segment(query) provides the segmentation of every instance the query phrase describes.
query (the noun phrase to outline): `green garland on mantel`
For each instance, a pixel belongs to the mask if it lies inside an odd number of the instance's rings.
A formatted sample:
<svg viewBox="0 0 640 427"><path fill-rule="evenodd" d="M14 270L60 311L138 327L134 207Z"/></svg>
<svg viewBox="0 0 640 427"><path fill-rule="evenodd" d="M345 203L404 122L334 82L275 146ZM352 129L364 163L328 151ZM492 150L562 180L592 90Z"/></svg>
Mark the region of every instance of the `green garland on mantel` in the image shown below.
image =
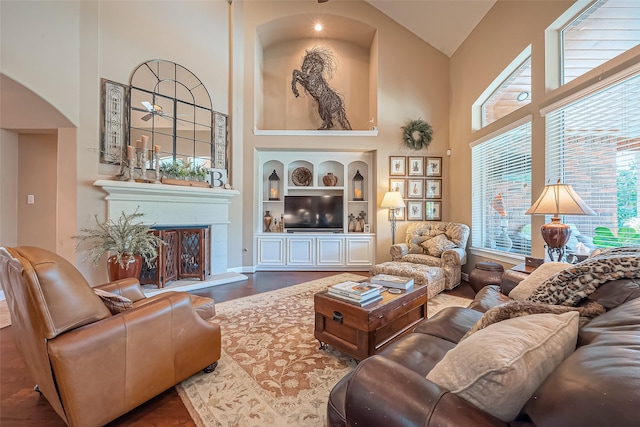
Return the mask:
<svg viewBox="0 0 640 427"><path fill-rule="evenodd" d="M408 124L402 127L403 131L403 140L408 147L414 150L426 149L431 142L432 141L433 129L431 125L422 119L416 119L408 122Z"/></svg>

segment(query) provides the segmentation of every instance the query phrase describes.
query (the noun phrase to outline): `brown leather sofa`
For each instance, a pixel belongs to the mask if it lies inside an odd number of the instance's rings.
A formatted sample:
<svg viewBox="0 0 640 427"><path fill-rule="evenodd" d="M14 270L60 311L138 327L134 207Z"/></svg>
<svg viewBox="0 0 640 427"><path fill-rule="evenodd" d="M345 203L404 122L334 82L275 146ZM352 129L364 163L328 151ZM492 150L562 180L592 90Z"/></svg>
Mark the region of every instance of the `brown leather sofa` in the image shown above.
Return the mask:
<svg viewBox="0 0 640 427"><path fill-rule="evenodd" d="M181 292L166 292L146 299L136 279L126 279L99 287L133 300L132 307L126 311L113 315L75 267L55 253L34 247L0 248L0 279L10 310L15 343L41 393L69 426L102 426L197 372L216 363L221 354L221 335L219 326L205 321L196 313L195 302L205 317L213 312L213 303Z"/></svg>
<svg viewBox="0 0 640 427"><path fill-rule="evenodd" d="M550 373L523 407L514 409L519 413L513 420L503 421L477 408L458 396L426 379L427 375L449 350L453 349L465 334L489 308L512 300L496 285L488 286L480 290L469 308L448 308L419 324L413 333L396 342L379 354L362 361L357 368L338 382L331 391L328 403L327 426L407 427L412 426L516 426L591 427L614 426L623 427L640 426L640 282L636 279L619 279L602 285L588 298L603 305L608 310L579 328L576 350ZM507 285L512 288L514 277L510 275ZM487 349L492 346L492 342L486 342Z"/></svg>

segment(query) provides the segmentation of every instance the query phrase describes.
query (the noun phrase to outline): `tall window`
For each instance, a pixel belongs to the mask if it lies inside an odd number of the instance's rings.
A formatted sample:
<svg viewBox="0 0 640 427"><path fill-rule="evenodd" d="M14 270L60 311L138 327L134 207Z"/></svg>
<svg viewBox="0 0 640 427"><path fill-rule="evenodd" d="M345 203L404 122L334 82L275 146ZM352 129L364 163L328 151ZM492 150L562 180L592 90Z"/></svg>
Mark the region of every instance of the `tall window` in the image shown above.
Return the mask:
<svg viewBox="0 0 640 427"><path fill-rule="evenodd" d="M561 30L563 84L568 82L628 50L640 44L640 3L636 0L598 0Z"/></svg>
<svg viewBox="0 0 640 427"><path fill-rule="evenodd" d="M529 255L530 249L531 236L530 217L524 213L531 206L531 118L527 117L525 123L515 123L513 129L499 131L499 135L472 143L472 247Z"/></svg>
<svg viewBox="0 0 640 427"><path fill-rule="evenodd" d="M618 246L628 244L640 244L640 214L638 205L640 158L640 71L635 70L635 74L604 84L598 90L587 92L574 101L568 101L563 105L550 106L546 113L546 177L549 183L554 183L559 179L564 183L569 184L599 216L566 216L562 222L572 225L572 236L568 246L571 251L580 242L592 249L599 247Z"/></svg>
<svg viewBox="0 0 640 427"><path fill-rule="evenodd" d="M518 67L499 85L482 105L482 126L485 126L499 119L531 102L531 58L529 55L524 62L515 65Z"/></svg>

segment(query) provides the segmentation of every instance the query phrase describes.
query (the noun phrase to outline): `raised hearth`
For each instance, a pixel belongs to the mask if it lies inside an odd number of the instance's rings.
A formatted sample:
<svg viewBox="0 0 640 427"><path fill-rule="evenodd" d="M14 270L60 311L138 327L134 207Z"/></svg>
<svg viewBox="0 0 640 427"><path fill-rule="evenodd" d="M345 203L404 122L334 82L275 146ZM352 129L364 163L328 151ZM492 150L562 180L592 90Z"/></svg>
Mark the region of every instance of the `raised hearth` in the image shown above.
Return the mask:
<svg viewBox="0 0 640 427"><path fill-rule="evenodd" d="M108 193L106 197L109 218L117 218L122 211L129 212L137 210L144 214L143 222L149 225L160 227L209 226L208 250L210 271L205 280L212 283L210 286L248 279L244 275L227 271L228 226L229 222L229 206L233 197L239 195L239 191L214 188L206 188L107 180L98 180L93 183Z"/></svg>

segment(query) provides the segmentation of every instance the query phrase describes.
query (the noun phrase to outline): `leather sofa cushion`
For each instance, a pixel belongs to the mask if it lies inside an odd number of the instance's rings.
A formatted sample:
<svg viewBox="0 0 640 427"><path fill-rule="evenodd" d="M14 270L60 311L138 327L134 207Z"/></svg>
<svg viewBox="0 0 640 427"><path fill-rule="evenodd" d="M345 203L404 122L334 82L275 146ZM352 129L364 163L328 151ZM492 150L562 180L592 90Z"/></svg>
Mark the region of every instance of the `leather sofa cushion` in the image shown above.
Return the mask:
<svg viewBox="0 0 640 427"><path fill-rule="evenodd" d="M498 305L513 301L511 298L500 292L500 287L496 285L489 285L480 289L472 302L468 307L469 308L477 311L484 312Z"/></svg>
<svg viewBox="0 0 640 427"><path fill-rule="evenodd" d="M437 337L450 342L454 344L458 343L468 330L471 329L482 316L481 312L467 308L457 307L447 307L434 315L427 321L423 321L414 329L414 333L421 333Z"/></svg>
<svg viewBox="0 0 640 427"><path fill-rule="evenodd" d="M555 368L574 351L578 332L578 312L570 312L559 315L549 314L538 314L510 319L491 325L470 336L455 347L427 374L427 379L448 390L488 413L506 422L515 419L520 410L538 387Z"/></svg>
<svg viewBox="0 0 640 427"><path fill-rule="evenodd" d="M433 336L421 333L412 333L388 346L379 354L419 374L423 377L441 360L448 351L455 347L455 343Z"/></svg>
<svg viewBox="0 0 640 427"><path fill-rule="evenodd" d="M638 395L638 389L640 382L640 343L639 339L640 317L640 299L635 299L592 320L580 330L577 350L565 360L539 388L525 406L524 411L536 425L569 426L640 426L640 415Z"/></svg>

